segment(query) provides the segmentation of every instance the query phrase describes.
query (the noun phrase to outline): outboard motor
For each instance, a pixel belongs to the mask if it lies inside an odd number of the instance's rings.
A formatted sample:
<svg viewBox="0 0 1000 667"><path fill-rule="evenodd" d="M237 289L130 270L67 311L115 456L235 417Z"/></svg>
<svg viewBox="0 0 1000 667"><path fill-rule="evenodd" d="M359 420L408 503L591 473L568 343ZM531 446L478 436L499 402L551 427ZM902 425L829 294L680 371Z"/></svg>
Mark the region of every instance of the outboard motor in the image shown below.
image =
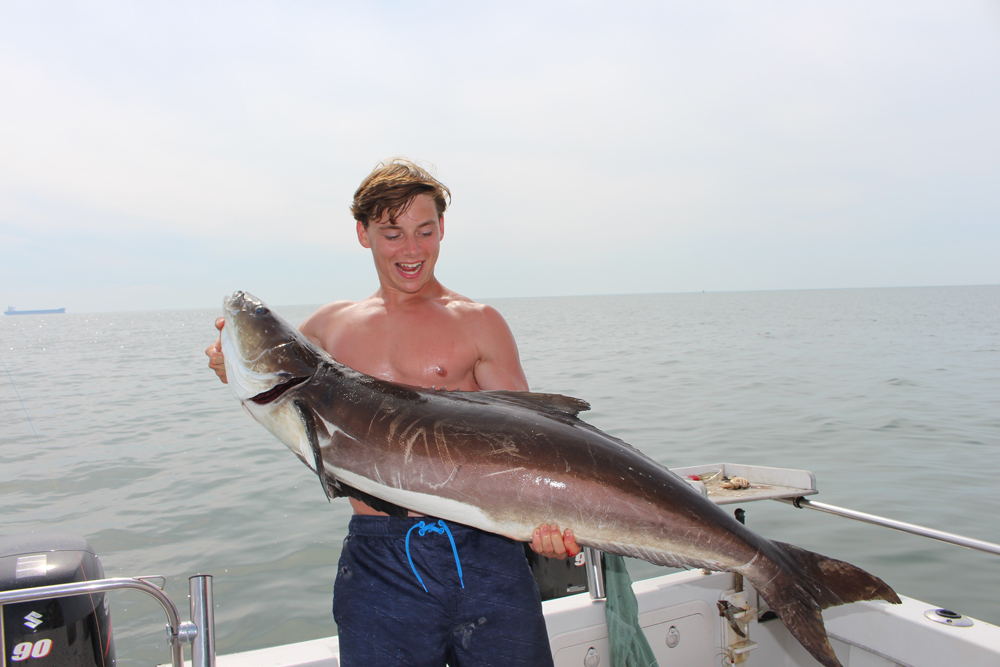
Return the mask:
<svg viewBox="0 0 1000 667"><path fill-rule="evenodd" d="M547 558L536 553L531 549L530 544L525 543L524 548L526 557L539 591L542 601L559 598L583 592L588 591L588 580L585 567L586 563L583 551L574 558L568 558L561 560Z"/></svg>
<svg viewBox="0 0 1000 667"><path fill-rule="evenodd" d="M115 664L115 653L111 633L109 609L105 594L97 593L3 605L0 617L0 646L3 652L0 664L4 667L111 667ZM100 561L84 538L68 533L47 532L0 538L0 590L11 590L103 579L104 573Z"/></svg>

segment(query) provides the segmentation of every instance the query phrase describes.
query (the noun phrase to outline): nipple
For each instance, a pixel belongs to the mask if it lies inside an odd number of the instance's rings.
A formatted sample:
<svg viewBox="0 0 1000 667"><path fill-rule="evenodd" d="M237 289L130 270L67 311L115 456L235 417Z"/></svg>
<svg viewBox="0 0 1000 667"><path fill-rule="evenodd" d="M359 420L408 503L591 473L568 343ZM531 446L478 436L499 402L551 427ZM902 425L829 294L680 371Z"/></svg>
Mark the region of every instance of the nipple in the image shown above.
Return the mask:
<svg viewBox="0 0 1000 667"><path fill-rule="evenodd" d="M439 366L438 366L434 368L434 371L438 376L442 377L446 377L447 375L447 371L443 368Z"/></svg>

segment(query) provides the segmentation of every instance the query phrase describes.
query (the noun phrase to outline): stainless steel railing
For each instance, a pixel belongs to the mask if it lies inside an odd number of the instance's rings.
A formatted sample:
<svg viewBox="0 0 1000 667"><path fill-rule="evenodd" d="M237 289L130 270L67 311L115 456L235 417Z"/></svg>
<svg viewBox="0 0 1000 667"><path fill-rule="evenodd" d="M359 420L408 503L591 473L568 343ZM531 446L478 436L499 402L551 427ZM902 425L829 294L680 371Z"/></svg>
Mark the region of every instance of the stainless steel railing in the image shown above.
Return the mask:
<svg viewBox="0 0 1000 667"><path fill-rule="evenodd" d="M803 497L794 498L777 498L773 499L801 509L810 509L896 530L995 555L1000 555L1000 544L980 540L862 512L809 500ZM601 562L601 551L584 546L589 593L592 599L602 599L606 597L605 584Z"/></svg>
<svg viewBox="0 0 1000 667"><path fill-rule="evenodd" d="M1000 544L997 544L925 527L853 510L823 503L812 501L802 497L788 499L784 498L778 500L801 509L810 509L876 525L960 546L1000 556Z"/></svg>
<svg viewBox="0 0 1000 667"><path fill-rule="evenodd" d="M173 667L184 667L182 646L191 643L192 667L215 667L214 601L211 575L197 575L189 578L191 601L191 621L181 621L177 607L164 591L147 581L156 577L115 578L4 591L0 591L0 606L10 603L48 599L127 589L141 591L157 600L168 616L167 633Z"/></svg>

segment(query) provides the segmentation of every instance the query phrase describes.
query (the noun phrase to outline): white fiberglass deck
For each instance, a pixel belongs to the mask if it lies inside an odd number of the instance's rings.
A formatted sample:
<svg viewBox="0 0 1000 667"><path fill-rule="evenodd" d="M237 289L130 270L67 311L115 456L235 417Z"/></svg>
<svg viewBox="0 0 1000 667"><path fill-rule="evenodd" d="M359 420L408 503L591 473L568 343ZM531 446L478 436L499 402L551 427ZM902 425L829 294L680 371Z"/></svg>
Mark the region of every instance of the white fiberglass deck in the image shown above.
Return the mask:
<svg viewBox="0 0 1000 667"><path fill-rule="evenodd" d="M956 627L933 621L924 616L933 606L904 596L901 606L869 601L828 610L824 615L831 642L844 667L939 667L952 665L966 667L995 667L1000 664L1000 627L973 619L972 627ZM662 576L634 583L640 614L640 622L661 666L717 667L728 663L724 647L728 623L720 616L716 602L732 590L733 575L692 571ZM608 666L610 662L603 602L584 593L543 603L556 667ZM244 653L218 656L217 667L339 667L337 636ZM744 652L746 667L810 667L818 664L791 636L778 619L759 622L754 613L747 634L754 647ZM748 599L755 605L756 596L751 593Z"/></svg>

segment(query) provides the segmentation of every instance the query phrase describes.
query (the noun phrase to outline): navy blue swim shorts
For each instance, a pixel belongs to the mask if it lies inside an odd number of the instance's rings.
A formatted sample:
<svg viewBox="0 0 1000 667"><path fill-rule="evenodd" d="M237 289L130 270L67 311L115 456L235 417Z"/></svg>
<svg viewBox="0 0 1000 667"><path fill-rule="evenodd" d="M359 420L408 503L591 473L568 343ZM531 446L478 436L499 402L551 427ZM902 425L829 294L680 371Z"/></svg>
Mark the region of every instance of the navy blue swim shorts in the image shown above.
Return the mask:
<svg viewBox="0 0 1000 667"><path fill-rule="evenodd" d="M464 667L494 665L534 667L552 666L552 657L541 609L540 597L519 542L472 528L427 517L402 518L354 515L344 544L335 586L333 609L338 628L341 662L344 667L404 666L411 667Z"/></svg>

